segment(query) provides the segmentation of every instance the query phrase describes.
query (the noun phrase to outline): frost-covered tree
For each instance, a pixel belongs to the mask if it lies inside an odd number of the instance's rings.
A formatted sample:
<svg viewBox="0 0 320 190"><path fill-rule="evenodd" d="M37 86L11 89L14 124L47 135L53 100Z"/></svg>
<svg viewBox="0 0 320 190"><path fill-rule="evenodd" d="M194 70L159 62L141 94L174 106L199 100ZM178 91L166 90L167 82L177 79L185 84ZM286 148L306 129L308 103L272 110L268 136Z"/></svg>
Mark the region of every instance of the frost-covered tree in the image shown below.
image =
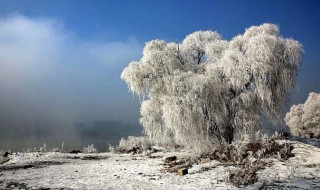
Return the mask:
<svg viewBox="0 0 320 190"><path fill-rule="evenodd" d="M295 77L300 64L302 49L300 43L292 39L282 38L279 34L279 28L273 24L264 24L259 26L253 26L247 29L243 35L239 35L228 41L223 39L217 32L209 31L198 31L189 35L180 43L168 43L162 40L154 40L146 43L143 52L143 57L137 62L131 62L122 72L121 77L127 84L131 92L140 96L142 101L140 122L144 126L144 131L154 143L172 142L191 147L208 147L217 142L232 142L237 131L249 131L260 125L260 117L264 114L274 121L278 121L280 110L294 86Z"/></svg>
<svg viewBox="0 0 320 190"><path fill-rule="evenodd" d="M320 92L319 94L312 92L311 92L308 97L308 98L304 104L293 105L290 110L286 115L285 119L285 123L288 125L290 129L292 134L296 136L303 136L316 137L320 138Z"/></svg>

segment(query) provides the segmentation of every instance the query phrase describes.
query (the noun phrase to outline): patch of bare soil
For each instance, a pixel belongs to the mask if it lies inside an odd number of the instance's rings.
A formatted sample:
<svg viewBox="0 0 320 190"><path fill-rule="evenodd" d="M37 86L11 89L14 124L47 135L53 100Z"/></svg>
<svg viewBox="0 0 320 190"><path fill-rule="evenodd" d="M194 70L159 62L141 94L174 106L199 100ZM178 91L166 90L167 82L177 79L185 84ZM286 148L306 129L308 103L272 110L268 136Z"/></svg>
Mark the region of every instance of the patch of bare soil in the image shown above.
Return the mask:
<svg viewBox="0 0 320 190"><path fill-rule="evenodd" d="M24 169L35 168L39 168L48 166L53 165L61 165L65 163L66 162L52 161L35 161L37 162L23 164L15 165L4 165L0 166L0 172L4 171L8 171Z"/></svg>

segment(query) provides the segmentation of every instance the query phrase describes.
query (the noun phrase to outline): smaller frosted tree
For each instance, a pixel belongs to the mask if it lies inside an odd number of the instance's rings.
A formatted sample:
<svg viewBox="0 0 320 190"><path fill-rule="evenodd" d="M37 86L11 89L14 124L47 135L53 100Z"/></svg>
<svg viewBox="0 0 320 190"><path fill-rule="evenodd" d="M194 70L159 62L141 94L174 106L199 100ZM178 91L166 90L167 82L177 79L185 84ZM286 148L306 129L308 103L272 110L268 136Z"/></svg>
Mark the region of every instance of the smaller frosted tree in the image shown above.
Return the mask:
<svg viewBox="0 0 320 190"><path fill-rule="evenodd" d="M304 104L293 105L290 110L291 111L286 114L285 121L286 125L290 128L292 134L296 136L311 137L315 137L320 138L320 92L319 94L312 92L311 92L308 97L308 98Z"/></svg>

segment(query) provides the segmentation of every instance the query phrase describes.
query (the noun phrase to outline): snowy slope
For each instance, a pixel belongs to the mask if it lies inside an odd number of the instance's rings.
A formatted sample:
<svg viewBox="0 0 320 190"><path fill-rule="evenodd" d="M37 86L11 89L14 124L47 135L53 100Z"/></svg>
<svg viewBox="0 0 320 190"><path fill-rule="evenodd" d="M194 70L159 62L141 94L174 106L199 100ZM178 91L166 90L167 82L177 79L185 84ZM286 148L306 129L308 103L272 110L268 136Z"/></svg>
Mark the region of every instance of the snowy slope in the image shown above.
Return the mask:
<svg viewBox="0 0 320 190"><path fill-rule="evenodd" d="M160 153L155 153L151 156L138 155L105 153L93 154L76 154L56 153L52 152L46 153L36 153L15 153L10 156L10 161L0 165L0 189L29 189L122 189L212 189L238 189L228 182L227 178L228 170L232 170L235 166L224 166L217 161L213 161L199 165L195 165L189 170L189 174L182 176L178 176L172 173L162 173L160 169L163 163L163 156L174 155L180 158L193 156L191 153L182 152ZM243 189L320 189L320 156L319 141L313 142L316 145L310 145L310 139L307 144L303 142L294 141L290 141L295 148L293 152L296 156L284 162L273 159L267 160L274 163L272 166L259 172L260 181L251 186L243 187ZM201 171L204 167L210 169L206 171Z"/></svg>

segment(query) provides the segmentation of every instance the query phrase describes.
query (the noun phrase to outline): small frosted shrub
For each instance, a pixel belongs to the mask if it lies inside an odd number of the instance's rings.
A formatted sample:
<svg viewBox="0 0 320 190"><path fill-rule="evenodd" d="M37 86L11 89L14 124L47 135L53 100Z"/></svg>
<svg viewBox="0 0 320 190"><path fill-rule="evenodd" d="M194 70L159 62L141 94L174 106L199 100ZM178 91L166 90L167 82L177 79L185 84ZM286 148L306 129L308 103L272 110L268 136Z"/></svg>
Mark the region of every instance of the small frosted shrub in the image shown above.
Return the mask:
<svg viewBox="0 0 320 190"><path fill-rule="evenodd" d="M206 157L223 162L243 163L248 157L252 157L256 159L274 157L282 160L286 160L294 155L290 152L294 149L292 146L286 143L280 144L276 140L280 138L278 134L270 136L262 136L262 139L258 139L252 140L247 139L246 141L238 142L240 141L230 144L221 144L216 146L212 151L202 156Z"/></svg>
<svg viewBox="0 0 320 190"><path fill-rule="evenodd" d="M236 169L230 172L229 181L234 185L238 187L255 183L258 180L257 171L264 168L268 164L261 159L268 158L272 157L281 160L286 160L293 156L292 152L293 148L290 144L286 143L280 143L276 140L278 140L280 135L276 134L271 136L264 135L259 139L251 140L247 138L243 141L231 144L221 144L215 147L215 148L212 152L202 155L203 158L208 158L211 160L217 160L221 162L234 163L238 165Z"/></svg>
<svg viewBox="0 0 320 190"><path fill-rule="evenodd" d="M258 177L256 172L261 169L264 169L267 164L263 161L261 160L257 160L254 162L252 162L247 159L246 160L243 165L242 165L234 171L230 172L229 179L230 182L237 187L239 187L252 184L258 181Z"/></svg>
<svg viewBox="0 0 320 190"><path fill-rule="evenodd" d="M28 153L35 152L48 152L50 150L47 146L45 142L42 147L41 145L38 149L37 147L31 148L26 149L28 150L23 149L24 151Z"/></svg>
<svg viewBox="0 0 320 190"><path fill-rule="evenodd" d="M120 153L141 153L150 149L151 149L151 143L148 137L144 136L137 137L133 136L130 136L126 139L122 138L119 143L119 146L118 146L113 149L113 152Z"/></svg>
<svg viewBox="0 0 320 190"><path fill-rule="evenodd" d="M81 152L86 153L97 153L97 149L95 148L93 144L91 145L86 146L88 147L83 147L83 151Z"/></svg>
<svg viewBox="0 0 320 190"><path fill-rule="evenodd" d="M43 143L45 144L41 147L39 147L39 151L42 152L47 152L48 151L46 143Z"/></svg>
<svg viewBox="0 0 320 190"><path fill-rule="evenodd" d="M56 148L52 148L52 150L50 151L55 152L59 152L59 148L57 146Z"/></svg>

